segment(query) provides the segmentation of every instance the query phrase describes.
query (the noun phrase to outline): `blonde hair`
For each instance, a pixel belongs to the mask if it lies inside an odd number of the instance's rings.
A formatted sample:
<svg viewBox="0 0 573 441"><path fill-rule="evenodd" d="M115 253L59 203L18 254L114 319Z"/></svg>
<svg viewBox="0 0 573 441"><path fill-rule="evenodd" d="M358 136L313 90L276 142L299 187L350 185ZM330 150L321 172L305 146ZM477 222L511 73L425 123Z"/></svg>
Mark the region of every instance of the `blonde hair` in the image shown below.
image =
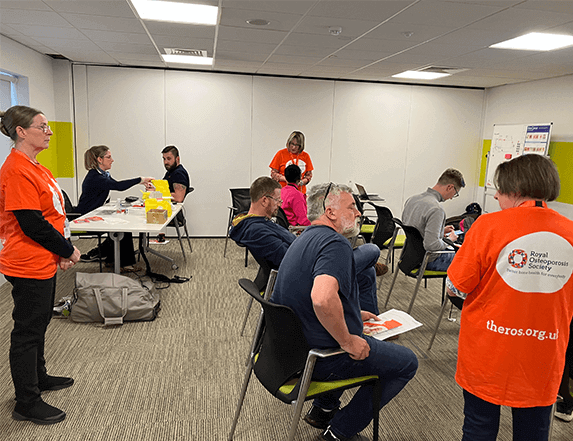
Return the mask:
<svg viewBox="0 0 573 441"><path fill-rule="evenodd" d="M287 148L293 140L296 140L300 146L299 149L298 153L300 153L304 151L305 145L305 137L303 133L299 131L293 131L287 140L287 144L286 142Z"/></svg>

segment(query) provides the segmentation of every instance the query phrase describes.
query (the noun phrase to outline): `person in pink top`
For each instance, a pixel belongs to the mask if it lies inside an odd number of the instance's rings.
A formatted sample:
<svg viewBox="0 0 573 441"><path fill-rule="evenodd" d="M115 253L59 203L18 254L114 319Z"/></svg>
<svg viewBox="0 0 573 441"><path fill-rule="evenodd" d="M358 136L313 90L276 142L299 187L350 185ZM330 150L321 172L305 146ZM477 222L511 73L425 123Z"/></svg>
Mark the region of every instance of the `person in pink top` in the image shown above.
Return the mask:
<svg viewBox="0 0 573 441"><path fill-rule="evenodd" d="M285 168L285 172L284 174L288 184L281 189L281 199L283 200L282 207L287 217L288 221L291 226L307 226L311 224L307 216L307 205L305 195L302 194L299 188L298 184L301 178L301 170L296 164L292 164Z"/></svg>

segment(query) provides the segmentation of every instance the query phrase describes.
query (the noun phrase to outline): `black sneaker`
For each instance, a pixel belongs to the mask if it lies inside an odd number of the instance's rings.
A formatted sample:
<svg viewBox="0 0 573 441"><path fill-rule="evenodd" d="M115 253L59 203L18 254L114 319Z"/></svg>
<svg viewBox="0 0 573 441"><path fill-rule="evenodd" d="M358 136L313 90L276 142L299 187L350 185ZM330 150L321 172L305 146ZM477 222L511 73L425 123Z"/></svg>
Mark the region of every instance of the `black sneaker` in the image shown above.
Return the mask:
<svg viewBox="0 0 573 441"><path fill-rule="evenodd" d="M330 422L335 415L339 411L338 407L330 411L326 411L320 408L313 405L309 411L304 417L304 421L314 427L325 430L329 426Z"/></svg>
<svg viewBox="0 0 573 441"><path fill-rule="evenodd" d="M63 421L66 416L65 412L40 400L31 405L24 405L17 403L13 412L12 415L15 420L22 421L30 421L36 424L46 425L53 424Z"/></svg>
<svg viewBox="0 0 573 441"><path fill-rule="evenodd" d="M367 437L357 434L349 438L340 436L338 437L330 430L329 426L322 434L320 440L325 441L370 441Z"/></svg>
<svg viewBox="0 0 573 441"><path fill-rule="evenodd" d="M97 248L91 250L87 253L80 256L80 261L83 262L97 262L100 260L105 260L105 256L101 256L101 259L100 257Z"/></svg>
<svg viewBox="0 0 573 441"><path fill-rule="evenodd" d="M569 422L573 420L573 403L567 403L564 401L557 401L554 415L558 418L564 421Z"/></svg>

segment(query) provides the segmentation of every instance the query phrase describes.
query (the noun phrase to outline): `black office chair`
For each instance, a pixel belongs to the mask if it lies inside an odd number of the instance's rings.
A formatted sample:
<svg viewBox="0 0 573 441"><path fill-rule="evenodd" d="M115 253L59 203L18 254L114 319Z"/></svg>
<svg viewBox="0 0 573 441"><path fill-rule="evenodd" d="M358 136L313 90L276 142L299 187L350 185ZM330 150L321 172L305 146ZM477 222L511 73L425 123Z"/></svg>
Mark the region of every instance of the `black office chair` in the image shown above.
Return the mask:
<svg viewBox="0 0 573 441"><path fill-rule="evenodd" d="M329 382L312 381L312 374L317 359L345 353L342 349L313 349L309 347L303 332L301 322L292 310L285 306L272 303L262 298L256 285L248 279L241 279L238 284L254 299L260 303L263 309L253 343L237 407L228 440L232 441L251 375L253 371L263 386L274 396L285 403L294 405L294 414L288 437L289 441L293 440L297 429L304 401L315 398L320 395L338 390L344 390L367 384L373 384L373 417L374 441L378 441L379 413L379 406L381 390L379 377L374 375Z"/></svg>
<svg viewBox="0 0 573 441"><path fill-rule="evenodd" d="M392 273L394 270L394 252L395 250L403 247L405 236L397 234L399 229L393 219L392 211L389 208L377 205L371 202L366 202L376 209L377 217L377 221L372 235L371 242L377 245L382 250L387 249L388 251L385 262L387 266L391 260L392 268Z"/></svg>
<svg viewBox="0 0 573 441"><path fill-rule="evenodd" d="M194 191L194 187L188 187L184 200L180 203L184 206L182 208L176 216L167 226L175 227L182 252L185 260L186 258L182 238L180 231L180 227L183 227L185 232L186 237L191 254L192 252L192 248L189 236L186 219L185 213L185 209L184 204L187 197L190 193Z"/></svg>
<svg viewBox="0 0 573 441"><path fill-rule="evenodd" d="M226 235L224 251L224 257L226 257L226 253L230 230L231 228L233 219L239 214L249 212L251 202L250 195L250 188L234 188L230 189L232 201L232 205L228 207L229 209L229 216ZM248 251L246 248L245 253L245 267L248 267ZM238 244L240 246L244 245Z"/></svg>
<svg viewBox="0 0 573 441"><path fill-rule="evenodd" d="M425 251L423 244L423 239L419 231L415 227L404 225L398 218L393 218L394 222L402 228L406 236L406 240L398 264L398 268L407 276L416 279L416 285L407 313L411 312L422 280L434 278L442 279L442 302L445 298L445 280L447 276L447 272L426 270L427 265L430 257L445 253L452 253L455 251ZM399 271L395 271L393 279L385 303L385 307L387 307Z"/></svg>

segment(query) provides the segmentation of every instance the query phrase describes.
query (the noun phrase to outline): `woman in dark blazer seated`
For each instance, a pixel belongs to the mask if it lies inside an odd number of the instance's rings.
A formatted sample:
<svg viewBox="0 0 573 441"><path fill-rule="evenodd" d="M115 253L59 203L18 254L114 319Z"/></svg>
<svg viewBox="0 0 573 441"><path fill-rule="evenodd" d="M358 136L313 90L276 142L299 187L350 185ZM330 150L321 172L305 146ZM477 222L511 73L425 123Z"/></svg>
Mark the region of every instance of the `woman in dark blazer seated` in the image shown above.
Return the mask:
<svg viewBox="0 0 573 441"><path fill-rule="evenodd" d="M110 148L104 145L97 145L87 150L84 155L84 165L88 172L82 184L82 191L76 211L83 215L105 204L111 190L124 191L138 184L146 185L150 183L152 178L138 177L121 181L117 181L111 177L109 171L114 161L112 158ZM99 251L97 247L82 255L80 261L85 262L97 261L101 252L101 258L106 260L106 264L113 264L113 240L108 237L101 245ZM132 234L126 232L120 242L121 268L128 268L135 264L135 255Z"/></svg>

